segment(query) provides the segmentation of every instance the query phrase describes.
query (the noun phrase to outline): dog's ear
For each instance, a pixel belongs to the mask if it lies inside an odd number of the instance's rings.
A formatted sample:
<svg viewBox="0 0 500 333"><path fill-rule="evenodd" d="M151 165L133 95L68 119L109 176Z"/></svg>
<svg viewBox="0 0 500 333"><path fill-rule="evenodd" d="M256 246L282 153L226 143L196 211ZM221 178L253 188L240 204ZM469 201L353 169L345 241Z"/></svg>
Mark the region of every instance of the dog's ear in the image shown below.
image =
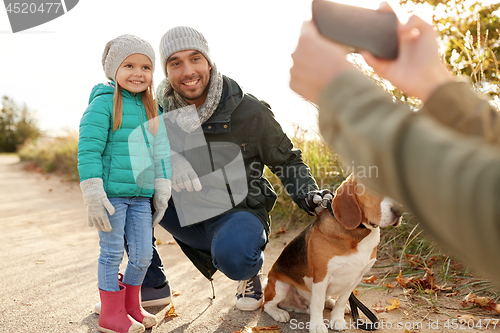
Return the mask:
<svg viewBox="0 0 500 333"><path fill-rule="evenodd" d="M351 180L353 179L347 179L337 190L335 196L332 201L332 209L335 216L340 223L347 229L351 230L357 228L361 224L362 218L362 214L360 209L358 205L356 194L356 183Z"/></svg>

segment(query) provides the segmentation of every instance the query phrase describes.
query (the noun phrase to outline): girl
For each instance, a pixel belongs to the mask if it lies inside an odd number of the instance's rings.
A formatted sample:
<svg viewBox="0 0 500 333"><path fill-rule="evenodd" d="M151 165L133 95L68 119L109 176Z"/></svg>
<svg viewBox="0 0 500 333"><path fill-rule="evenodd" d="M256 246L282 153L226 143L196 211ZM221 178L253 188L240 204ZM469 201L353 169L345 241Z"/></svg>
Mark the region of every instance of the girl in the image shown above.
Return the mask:
<svg viewBox="0 0 500 333"><path fill-rule="evenodd" d="M171 184L170 149L165 127L154 100L152 78L155 60L154 52L149 43L133 35L122 35L107 43L102 58L103 69L110 83L96 85L92 90L88 107L81 119L78 148L78 168L81 181L80 185L87 208L88 225L98 228L100 251L98 266L98 282L101 304L99 327L100 332L135 333L156 325L156 317L143 309L140 304L140 288L152 257L152 229L161 219L168 205ZM124 238L128 246L128 264L121 282L118 278L119 266L122 260L125 246ZM150 202L152 196L156 212L152 218Z"/></svg>

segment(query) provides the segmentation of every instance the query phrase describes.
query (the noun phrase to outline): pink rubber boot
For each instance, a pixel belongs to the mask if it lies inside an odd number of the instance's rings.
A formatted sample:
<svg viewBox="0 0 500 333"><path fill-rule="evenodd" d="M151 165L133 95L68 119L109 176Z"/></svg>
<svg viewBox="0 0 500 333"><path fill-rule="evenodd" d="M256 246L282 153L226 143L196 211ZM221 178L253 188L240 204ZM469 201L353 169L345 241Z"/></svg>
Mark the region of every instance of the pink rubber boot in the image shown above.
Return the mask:
<svg viewBox="0 0 500 333"><path fill-rule="evenodd" d="M157 321L156 316L153 315L144 310L140 303L140 293L141 285L135 286L130 285L121 283L126 287L125 302L125 308L128 314L134 319L139 322L143 324L146 329L150 328L156 325Z"/></svg>
<svg viewBox="0 0 500 333"><path fill-rule="evenodd" d="M128 315L125 307L126 289L124 286L120 286L120 291L104 291L99 288L101 303L101 310L98 323L100 332L111 333L141 333L145 331L144 325L138 322Z"/></svg>

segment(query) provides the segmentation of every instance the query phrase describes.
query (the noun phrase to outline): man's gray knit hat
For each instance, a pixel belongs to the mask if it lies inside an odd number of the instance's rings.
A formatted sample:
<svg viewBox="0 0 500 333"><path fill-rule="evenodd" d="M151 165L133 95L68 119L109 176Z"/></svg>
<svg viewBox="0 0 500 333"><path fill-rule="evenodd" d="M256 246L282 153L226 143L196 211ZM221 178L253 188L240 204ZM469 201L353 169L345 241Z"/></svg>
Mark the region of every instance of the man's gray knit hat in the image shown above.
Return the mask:
<svg viewBox="0 0 500 333"><path fill-rule="evenodd" d="M134 35L124 34L108 42L105 47L102 57L102 63L105 74L107 78L116 81L116 72L122 62L129 56L133 54L142 54L146 56L151 60L152 66L152 70L154 73L155 57L154 50L148 42Z"/></svg>
<svg viewBox="0 0 500 333"><path fill-rule="evenodd" d="M171 29L164 34L160 42L160 47L159 45L161 63L165 76L166 74L166 63L172 54L180 51L191 50L196 50L202 53L212 67L213 65L210 55L208 44L204 36L199 32L191 27L183 26L178 26Z"/></svg>

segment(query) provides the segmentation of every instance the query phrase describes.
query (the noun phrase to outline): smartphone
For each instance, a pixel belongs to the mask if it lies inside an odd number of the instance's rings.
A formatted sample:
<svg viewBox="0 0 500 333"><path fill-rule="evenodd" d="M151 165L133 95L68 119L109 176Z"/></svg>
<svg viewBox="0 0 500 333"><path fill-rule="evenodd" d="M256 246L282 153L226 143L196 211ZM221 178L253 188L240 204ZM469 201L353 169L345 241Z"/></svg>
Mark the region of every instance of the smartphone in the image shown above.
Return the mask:
<svg viewBox="0 0 500 333"><path fill-rule="evenodd" d="M368 51L376 57L382 59L395 60L398 56L398 46L399 48L397 29L398 20L396 15L392 12L385 12L347 5L337 3L326 0L313 0L312 5L312 18L320 33L326 37L336 42L353 48L351 52L358 52L362 50Z"/></svg>

